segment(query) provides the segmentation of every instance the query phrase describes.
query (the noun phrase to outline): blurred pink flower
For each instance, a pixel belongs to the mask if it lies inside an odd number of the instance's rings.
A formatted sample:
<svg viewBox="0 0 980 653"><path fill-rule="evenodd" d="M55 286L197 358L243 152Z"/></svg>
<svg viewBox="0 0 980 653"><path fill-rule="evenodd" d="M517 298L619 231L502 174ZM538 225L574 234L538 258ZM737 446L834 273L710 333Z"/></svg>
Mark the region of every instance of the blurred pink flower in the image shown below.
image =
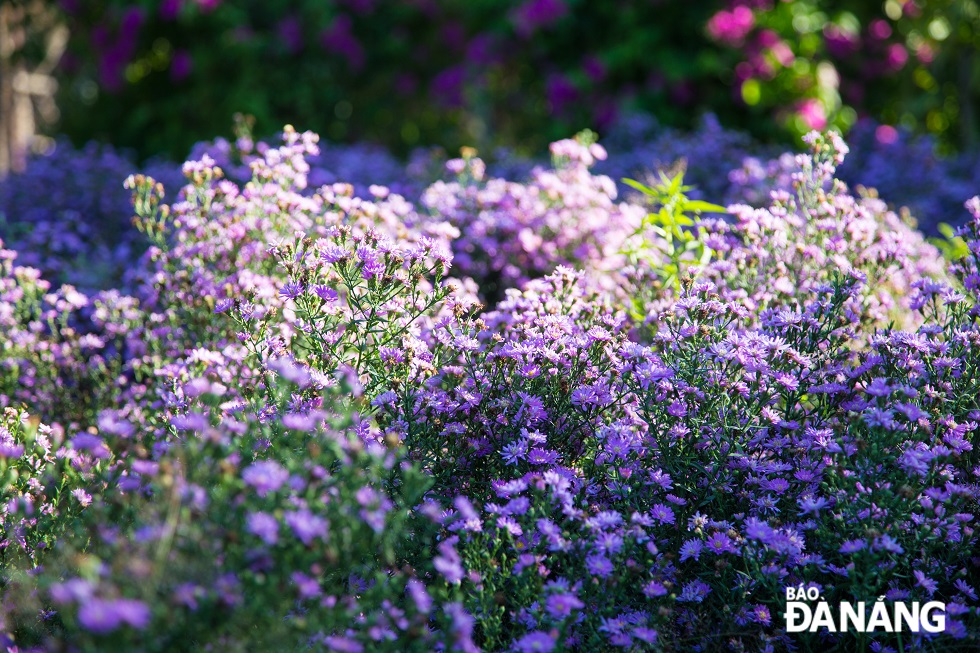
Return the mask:
<svg viewBox="0 0 980 653"><path fill-rule="evenodd" d="M869 24L869 34L874 38L878 40L884 40L891 36L892 32L891 26L884 19L876 19Z"/></svg>
<svg viewBox="0 0 980 653"><path fill-rule="evenodd" d="M754 15L751 9L745 6L738 6L729 11L720 11L710 18L707 25L708 33L713 39L727 45L740 45L745 37L751 30L754 25Z"/></svg>
<svg viewBox="0 0 980 653"><path fill-rule="evenodd" d="M772 56L778 63L784 67L790 66L794 62L795 57L788 44L784 41L779 41L770 48L769 51Z"/></svg>
<svg viewBox="0 0 980 653"><path fill-rule="evenodd" d="M895 143L898 139L898 131L893 126L887 125L879 125L875 130L875 137L877 141L883 144L888 145Z"/></svg>
<svg viewBox="0 0 980 653"><path fill-rule="evenodd" d="M887 72L895 72L902 69L908 61L908 52L902 44L896 43L888 46L886 57L886 68Z"/></svg>
<svg viewBox="0 0 980 653"><path fill-rule="evenodd" d="M934 60L935 52L931 45L926 42L922 42L917 48L915 54L917 59L922 63L928 65Z"/></svg>
<svg viewBox="0 0 980 653"><path fill-rule="evenodd" d="M828 123L826 113L822 103L818 100L814 98L809 98L797 104L797 114L808 129L823 130L827 127Z"/></svg>

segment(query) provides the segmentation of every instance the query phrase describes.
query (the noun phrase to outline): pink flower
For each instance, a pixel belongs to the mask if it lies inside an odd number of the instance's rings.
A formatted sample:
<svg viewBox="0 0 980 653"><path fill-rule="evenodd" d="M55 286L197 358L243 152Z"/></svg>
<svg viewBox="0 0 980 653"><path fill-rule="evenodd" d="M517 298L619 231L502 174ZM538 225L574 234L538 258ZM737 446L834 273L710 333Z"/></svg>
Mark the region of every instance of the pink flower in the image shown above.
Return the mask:
<svg viewBox="0 0 980 653"><path fill-rule="evenodd" d="M754 14L750 8L743 6L739 6L729 11L721 11L712 16L707 25L707 30L712 39L727 45L739 45L751 30L754 24Z"/></svg>
<svg viewBox="0 0 980 653"><path fill-rule="evenodd" d="M902 44L896 43L888 46L886 57L886 70L889 72L895 72L902 69L907 62L909 57L908 52Z"/></svg>
<svg viewBox="0 0 980 653"><path fill-rule="evenodd" d="M893 126L887 125L880 125L875 130L875 134L876 140L880 143L887 145L895 143L898 139L899 133Z"/></svg>
<svg viewBox="0 0 980 653"><path fill-rule="evenodd" d="M797 114L808 129L818 130L822 130L826 128L828 124L826 113L822 103L819 100L812 98L801 101L797 106Z"/></svg>
<svg viewBox="0 0 980 653"><path fill-rule="evenodd" d="M892 33L892 29L886 21L882 19L878 19L871 22L869 26L869 33L874 39L881 40L887 39Z"/></svg>

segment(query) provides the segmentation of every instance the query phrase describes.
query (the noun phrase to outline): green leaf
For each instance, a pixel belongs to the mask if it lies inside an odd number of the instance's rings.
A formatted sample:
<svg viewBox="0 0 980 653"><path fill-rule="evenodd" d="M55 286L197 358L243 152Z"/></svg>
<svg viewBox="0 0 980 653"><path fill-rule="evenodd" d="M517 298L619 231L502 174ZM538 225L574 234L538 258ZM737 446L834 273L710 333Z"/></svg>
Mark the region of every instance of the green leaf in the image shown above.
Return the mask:
<svg viewBox="0 0 980 653"><path fill-rule="evenodd" d="M727 213L725 207L715 204L699 200L687 200L684 204L683 208L687 211L719 213Z"/></svg>
<svg viewBox="0 0 980 653"><path fill-rule="evenodd" d="M656 194L653 190L639 182L633 179L623 178L621 181L625 184L643 193L651 196Z"/></svg>

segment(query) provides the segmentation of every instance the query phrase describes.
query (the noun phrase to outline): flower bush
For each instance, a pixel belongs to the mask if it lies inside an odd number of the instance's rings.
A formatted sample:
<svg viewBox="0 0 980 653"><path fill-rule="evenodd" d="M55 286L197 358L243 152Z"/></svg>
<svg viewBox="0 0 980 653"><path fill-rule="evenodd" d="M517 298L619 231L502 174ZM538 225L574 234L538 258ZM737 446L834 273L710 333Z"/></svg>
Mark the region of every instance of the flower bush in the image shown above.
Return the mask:
<svg viewBox="0 0 980 653"><path fill-rule="evenodd" d="M978 88L977 81L966 76L951 84L956 66L970 65L977 57L976 3L972 0L959 1L907 0L861 5L833 0L799 0L791 2L772 2L768 0L730 0L706 22L707 37L738 57L733 67L737 95L750 107L776 112L777 120L800 135L812 129L849 128L860 118L870 116L889 125L902 125L936 137L948 148L975 149L978 136L974 118Z"/></svg>
<svg viewBox="0 0 980 653"><path fill-rule="evenodd" d="M455 241L456 267L466 266L466 274L480 279L485 292L501 297L505 286L528 277L519 270L533 267L539 275L549 265L530 259L553 256L539 249L554 246L514 240L522 229L546 228L560 240L565 263L576 265L597 261L588 248L605 248L611 256L626 229L613 225L607 235L601 225L573 217L580 233L573 236L568 225L546 227L549 221L565 220L577 201L594 212L637 199L624 177L656 184L658 171L682 172L692 198L765 207L772 189L791 190L795 156L754 141L745 133L724 128L710 115L704 117L696 131L686 133L663 127L648 115L630 114L616 121L602 137L602 148L611 155L587 165L577 160L532 159L503 149L486 152L474 170L459 178L459 161L448 171L445 151L418 148L405 164L377 146L317 142L317 153L305 152L306 186L297 192L310 196L323 185L350 183L355 197L372 200L371 186L381 186L415 204L422 196L455 206L457 226L477 222ZM115 288L132 291L132 261L152 243L133 226L130 197L121 184L136 166L127 153L93 145L78 149L61 140L50 153L33 157L25 171L0 181L0 228L8 247L19 252L19 264L37 268L52 284L68 283L85 292ZM974 155L939 156L931 139L914 137L907 131L862 120L851 133L848 157L836 174L851 187L877 195L899 214L907 207L916 226L929 237L939 236L944 222L957 227L970 219L961 202L980 182L980 160ZM252 178L251 166L277 147L255 139L247 120L238 120L235 139L219 138L195 145L190 158L199 161L206 153L230 180L242 185ZM163 183L174 201L182 179L181 166L156 159L141 167L145 173ZM507 202L535 203L529 198L552 190L561 196L548 207L529 208L508 224L487 222L494 215L510 215ZM508 279L500 289L491 291L489 277L502 274ZM581 197L570 195L567 188L581 189L593 185ZM893 166L894 160L915 160L916 166ZM616 184L615 191L601 177L608 177ZM471 149L464 158L477 159Z"/></svg>
<svg viewBox="0 0 980 653"><path fill-rule="evenodd" d="M128 195L120 183L136 169L131 156L106 145L90 143L79 150L63 139L56 142L51 151L31 158L25 171L0 179L0 230L8 246L18 250L21 264L39 269L50 282L72 284L87 290L109 289L120 284L132 262L146 247L130 224L132 212ZM173 188L182 180L177 167L158 159L148 161L145 170Z"/></svg>
<svg viewBox="0 0 980 653"><path fill-rule="evenodd" d="M485 177L483 162L471 155L448 163L459 178L431 186L416 203L378 184L359 197L349 183L310 186L317 136L286 128L282 145L249 153L247 181L207 156L183 165L187 183L170 203L160 182L141 174L128 178L138 230L150 241L126 290L86 294L70 286L54 287L5 248L0 263L0 477L0 638L9 649L44 651L300 650L355 651L854 650L950 651L975 649L980 631L978 542L980 379L980 197L967 201L963 256L949 261L877 198L853 194L835 175L848 150L836 134L808 136L809 153L795 157L785 186L773 185L759 208L732 203L724 216L697 216L712 205L687 200L680 176L649 192L649 205L617 201L613 181L588 169L605 152L587 139L558 141L553 168L537 167L526 184ZM827 601L944 601L945 632L789 633L785 625L785 587L815 587Z"/></svg>
<svg viewBox="0 0 980 653"><path fill-rule="evenodd" d="M477 158L452 159L446 167L457 174L457 182L437 182L425 190L420 202L441 220L447 220L459 229L460 235L454 242L455 263L463 273L476 279L484 293L490 296L550 272L558 263L608 269L617 266L617 255L627 237L639 227L643 211L640 207L616 202L617 190L614 181L607 176L590 174L589 167L608 156L600 145L583 140L566 139L552 144L553 168L534 167L526 184L502 179L485 179L485 164Z"/></svg>
<svg viewBox="0 0 980 653"><path fill-rule="evenodd" d="M947 159L937 156L935 145L929 138L915 138L906 130L900 130L862 120L852 131L850 137L851 154L838 171L840 178L886 200L897 210L907 209L916 226L929 236L937 236L943 223L960 225L969 220L960 200L976 186L976 171L980 169L980 162L975 155L966 153ZM730 185L724 192L731 202L746 202L758 207L765 204L773 187L790 190L796 164L792 155L784 154L765 161L756 156L746 156L739 166L734 166L729 175ZM915 168L896 167L892 164L899 159L917 161Z"/></svg>

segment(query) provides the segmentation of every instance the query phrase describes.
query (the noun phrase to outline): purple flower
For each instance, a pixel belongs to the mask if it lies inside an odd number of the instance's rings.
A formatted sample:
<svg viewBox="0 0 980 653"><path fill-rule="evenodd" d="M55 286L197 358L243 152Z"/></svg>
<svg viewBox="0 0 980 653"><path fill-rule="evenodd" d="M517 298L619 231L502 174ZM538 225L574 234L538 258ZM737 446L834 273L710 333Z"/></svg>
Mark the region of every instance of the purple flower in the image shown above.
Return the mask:
<svg viewBox="0 0 980 653"><path fill-rule="evenodd" d="M711 591L711 587L705 583L699 580L695 580L684 585L681 594L677 597L677 601L682 602L695 602L700 603L707 595Z"/></svg>
<svg viewBox="0 0 980 653"><path fill-rule="evenodd" d="M141 601L128 599L105 600L97 598L92 598L81 604L78 613L78 621L85 629L97 634L104 634L114 631L124 623L141 630L149 624L151 614L148 606Z"/></svg>
<svg viewBox="0 0 980 653"><path fill-rule="evenodd" d="M122 623L121 617L117 612L113 602L94 597L81 604L78 613L78 621L85 629L97 634L104 634L116 630Z"/></svg>
<svg viewBox="0 0 980 653"><path fill-rule="evenodd" d="M81 578L73 578L51 586L50 593L52 601L56 603L63 604L74 602L87 602L93 597L95 589L92 582Z"/></svg>
<svg viewBox="0 0 980 653"><path fill-rule="evenodd" d="M439 553L433 560L434 567L446 578L447 582L452 583L460 582L465 575L461 559L454 546L457 538L451 538L442 542L437 546Z"/></svg>
<svg viewBox="0 0 980 653"><path fill-rule="evenodd" d="M192 610L196 610L199 604L198 599L205 594L203 588L192 583L182 583L174 589L173 599L177 604L185 606Z"/></svg>
<svg viewBox="0 0 980 653"><path fill-rule="evenodd" d="M653 506L649 512L652 518L663 524L675 524L675 516L673 510L669 507L661 503Z"/></svg>
<svg viewBox="0 0 980 653"><path fill-rule="evenodd" d="M652 644L656 643L658 636L657 630L642 626L637 626L632 631L632 636L647 644Z"/></svg>
<svg viewBox="0 0 980 653"><path fill-rule="evenodd" d="M913 573L916 579L916 584L923 588L931 596L935 593L938 588L938 583L927 576L921 570L914 570Z"/></svg>
<svg viewBox="0 0 980 653"><path fill-rule="evenodd" d="M866 542L863 540L856 539L844 542L839 549L839 553L848 554L855 553L867 547Z"/></svg>
<svg viewBox="0 0 980 653"><path fill-rule="evenodd" d="M593 529L607 529L614 528L623 523L623 517L618 511L603 511L587 521L588 526Z"/></svg>
<svg viewBox="0 0 980 653"><path fill-rule="evenodd" d="M732 541L726 534L719 532L714 532L708 539L707 544L707 548L716 554L720 555L724 553L737 553L737 550Z"/></svg>
<svg viewBox="0 0 980 653"><path fill-rule="evenodd" d="M967 597L974 601L977 601L978 596L974 589L967 583L961 579L957 579L954 583L957 589L961 592Z"/></svg>
<svg viewBox="0 0 980 653"><path fill-rule="evenodd" d="M262 512L249 513L247 527L250 533L257 536L266 544L270 546L274 545L278 542L279 528L279 523L272 515Z"/></svg>
<svg viewBox="0 0 980 653"><path fill-rule="evenodd" d="M900 555L905 551L895 539L888 535L884 535L875 539L873 546L874 550L880 550Z"/></svg>
<svg viewBox="0 0 980 653"><path fill-rule="evenodd" d="M494 489L498 496L502 498L506 498L519 493L527 489L528 485L526 481L519 479L515 480L503 481L494 481L493 484Z"/></svg>
<svg viewBox="0 0 980 653"><path fill-rule="evenodd" d="M24 452L24 446L5 442L0 442L0 458L18 458L22 456Z"/></svg>
<svg viewBox="0 0 980 653"><path fill-rule="evenodd" d="M332 635L323 637L323 643L331 653L363 653L365 647L355 640L348 637L336 635Z"/></svg>
<svg viewBox="0 0 980 653"><path fill-rule="evenodd" d="M253 487L259 496L263 497L270 493L278 490L289 478L289 472L277 462L268 460L254 462L242 472L242 477L245 483Z"/></svg>
<svg viewBox="0 0 980 653"><path fill-rule="evenodd" d="M123 622L137 629L142 630L146 628L150 621L151 617L151 612L148 606L142 601L130 599L118 599L114 602L118 614Z"/></svg>
<svg viewBox="0 0 980 653"><path fill-rule="evenodd" d="M523 536L523 530L520 524L516 520L511 517L505 516L500 516L496 520L497 527L506 530L511 536L518 537Z"/></svg>
<svg viewBox="0 0 980 653"><path fill-rule="evenodd" d="M170 73L171 79L175 82L180 82L187 78L191 73L193 69L193 59L190 53L183 49L179 49L174 52L170 65Z"/></svg>
<svg viewBox="0 0 980 653"><path fill-rule="evenodd" d="M529 444L527 440L522 439L503 446L501 450L501 456L506 464L511 465L515 465L521 460L527 459Z"/></svg>
<svg viewBox="0 0 980 653"><path fill-rule="evenodd" d="M531 503L529 499L525 497L517 497L511 500L500 510L504 515L519 516L526 514L531 507Z"/></svg>
<svg viewBox="0 0 980 653"><path fill-rule="evenodd" d="M684 417L687 413L687 409L683 402L677 401L673 401L668 407L667 411L669 415L676 417Z"/></svg>
<svg viewBox="0 0 980 653"><path fill-rule="evenodd" d="M829 501L822 497L805 496L797 501L801 509L800 514L805 515L811 514L815 516L824 508L825 508L829 505Z"/></svg>
<svg viewBox="0 0 980 653"><path fill-rule="evenodd" d="M92 500L91 495L87 493L84 489L80 488L75 488L71 493L75 498L84 508L91 504Z"/></svg>
<svg viewBox="0 0 980 653"><path fill-rule="evenodd" d="M306 600L318 597L323 593L318 580L295 570L291 575L291 579L296 586L301 600Z"/></svg>
<svg viewBox="0 0 980 653"><path fill-rule="evenodd" d="M555 639L550 634L540 631L533 631L514 642L514 646L519 653L549 653L554 650L556 643Z"/></svg>
<svg viewBox="0 0 980 653"><path fill-rule="evenodd" d="M571 594L561 593L550 595L545 603L545 609L554 619L564 619L570 616L573 610L578 610L584 607L584 604L575 596Z"/></svg>
<svg viewBox="0 0 980 653"><path fill-rule="evenodd" d="M465 530L474 532L478 532L482 531L482 520L470 501L464 496L457 496L454 500L454 505L459 512L459 515L462 521L461 527Z"/></svg>
<svg viewBox="0 0 980 653"><path fill-rule="evenodd" d="M698 560L704 545L704 544L701 540L693 539L685 542L680 549L680 561L684 562L690 559Z"/></svg>
<svg viewBox="0 0 980 653"><path fill-rule="evenodd" d="M79 451L88 451L94 458L101 459L106 459L110 457L110 452L104 443L102 439L95 435L83 432L75 436L71 441L72 447Z"/></svg>
<svg viewBox="0 0 980 653"><path fill-rule="evenodd" d="M480 649L475 644L472 640L473 628L475 621L473 617L464 609L461 603L449 603L444 608L445 613L449 615L451 619L451 627L455 641L456 648L465 653L479 653Z"/></svg>
<svg viewBox="0 0 980 653"><path fill-rule="evenodd" d="M214 314L221 314L226 312L231 309L234 305L234 300L226 298L227 299L220 299L216 302L214 310Z"/></svg>
<svg viewBox="0 0 980 653"><path fill-rule="evenodd" d="M323 261L327 263L335 263L350 257L350 252L337 244L331 242L326 245L321 252L320 256Z"/></svg>
<svg viewBox="0 0 980 653"><path fill-rule="evenodd" d="M614 555L622 549L623 543L623 538L619 535L615 533L600 533L595 540L595 548L605 554L610 555Z"/></svg>
<svg viewBox="0 0 980 653"><path fill-rule="evenodd" d="M433 605L433 601L426 589L425 585L419 580L412 578L406 583L406 591L413 602L417 611L422 614L429 614Z"/></svg>
<svg viewBox="0 0 980 653"><path fill-rule="evenodd" d="M745 522L745 537L759 541L768 546L773 538L774 532L771 526L765 522L755 518L748 518Z"/></svg>
<svg viewBox="0 0 980 653"><path fill-rule="evenodd" d="M304 289L301 283L293 281L289 281L283 285L279 293L280 296L286 299L295 299L301 295Z"/></svg>
<svg viewBox="0 0 980 653"><path fill-rule="evenodd" d="M750 614L753 621L760 624L767 626L771 623L771 615L768 607L760 604L755 605Z"/></svg>
<svg viewBox="0 0 980 653"><path fill-rule="evenodd" d="M361 246L357 251L358 258L362 261L362 275L365 280L369 280L381 274L385 271L386 264L383 257L379 256L377 251L371 249L365 246Z"/></svg>
<svg viewBox="0 0 980 653"><path fill-rule="evenodd" d="M661 582L651 581L644 586L643 591L644 595L650 598L667 595L668 591L666 587Z"/></svg>
<svg viewBox="0 0 980 653"><path fill-rule="evenodd" d="M298 511L290 511L285 513L284 521L289 525L296 537L305 545L309 546L312 542L314 538L318 537L325 540L327 536L328 528L327 522L323 518L313 514L306 508Z"/></svg>
<svg viewBox="0 0 980 653"><path fill-rule="evenodd" d="M614 570L612 563L604 556L594 554L586 557L586 570L592 575L601 578L606 578L612 574Z"/></svg>
<svg viewBox="0 0 980 653"><path fill-rule="evenodd" d="M560 457L558 453L550 449L538 448L534 448L529 453L527 457L528 463L535 465L553 465L558 462Z"/></svg>

